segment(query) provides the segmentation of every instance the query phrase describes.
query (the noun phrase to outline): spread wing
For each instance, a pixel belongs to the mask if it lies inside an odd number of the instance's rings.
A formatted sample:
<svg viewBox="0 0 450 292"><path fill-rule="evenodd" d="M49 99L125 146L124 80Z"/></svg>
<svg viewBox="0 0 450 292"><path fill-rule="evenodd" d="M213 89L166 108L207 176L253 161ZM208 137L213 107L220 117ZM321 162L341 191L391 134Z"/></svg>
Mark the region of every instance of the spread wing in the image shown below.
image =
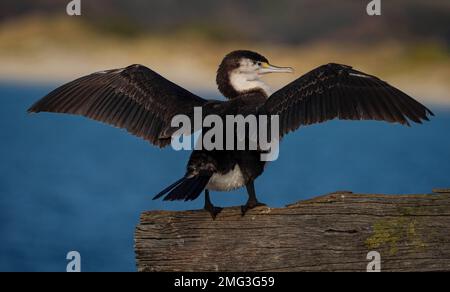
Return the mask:
<svg viewBox="0 0 450 292"><path fill-rule="evenodd" d="M328 64L319 67L304 75L273 94L268 99L262 109L267 113L279 116L281 137L290 132L302 126L318 123L337 118L347 120L378 120L409 125L409 120L418 123L428 119L428 115L434 115L431 111L411 97L378 78L353 69L349 66L336 64Z"/></svg>
<svg viewBox="0 0 450 292"><path fill-rule="evenodd" d="M183 114L192 117L194 107L200 107L208 102L164 78L155 72L142 65L133 65L126 68L104 71L85 76L59 87L32 106L28 112L46 112L63 113L80 115L124 129L137 136L143 138L160 147L166 146L171 143L170 134L170 126L172 117L178 114Z"/></svg>

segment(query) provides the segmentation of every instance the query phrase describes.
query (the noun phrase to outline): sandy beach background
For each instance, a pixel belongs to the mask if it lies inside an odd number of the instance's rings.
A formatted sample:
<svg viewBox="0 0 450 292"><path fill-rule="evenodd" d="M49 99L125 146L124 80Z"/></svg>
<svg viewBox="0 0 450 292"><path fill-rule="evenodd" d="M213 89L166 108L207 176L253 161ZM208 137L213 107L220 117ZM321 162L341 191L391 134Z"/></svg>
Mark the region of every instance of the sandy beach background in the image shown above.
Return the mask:
<svg viewBox="0 0 450 292"><path fill-rule="evenodd" d="M95 71L120 67L136 63L144 64L171 80L195 92L216 93L215 74L218 64L226 53L236 49L248 49L255 50L268 57L271 63L295 67L296 73L289 75L273 75L265 79L275 90L317 66L331 62L343 63L378 76L423 101L429 103L450 105L450 81L449 18L444 17L450 12L448 1L400 1L396 4L387 3L383 7L385 14L379 18L366 16L364 3L339 5L329 1L320 1L324 6L315 5L313 1L283 1L278 4L292 7L293 12L283 14L272 6L267 7L253 1L243 4L238 1L232 1L220 11L223 4L205 5L204 12L194 9L206 1L194 0L191 6L178 1L171 1L168 5L155 4L153 0L144 5L132 0L127 7L117 1L107 2L99 1L83 3L83 15L76 17L66 16L64 1L44 1L39 5L33 0L19 10L12 1L5 0L2 5L0 17L0 80L30 83L59 84ZM109 8L102 10L102 3Z"/></svg>

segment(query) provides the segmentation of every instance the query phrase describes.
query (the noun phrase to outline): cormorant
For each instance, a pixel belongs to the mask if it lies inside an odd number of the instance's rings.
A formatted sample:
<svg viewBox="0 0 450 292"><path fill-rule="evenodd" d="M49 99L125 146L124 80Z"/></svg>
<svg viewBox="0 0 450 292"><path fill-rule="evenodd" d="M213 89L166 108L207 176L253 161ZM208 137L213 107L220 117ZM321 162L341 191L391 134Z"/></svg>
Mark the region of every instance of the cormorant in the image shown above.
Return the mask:
<svg viewBox="0 0 450 292"><path fill-rule="evenodd" d="M216 79L219 91L226 97L228 101L206 100L169 81L143 65L132 65L126 68L103 71L83 77L59 87L32 106L28 112L50 112L82 115L121 128L160 147L165 147L171 143L171 134L175 131L171 126L171 120L175 115L182 114L193 117L193 107L201 107L207 114L230 115L266 114L279 115L279 138L300 127L335 119L354 120L376 120L409 125L409 120L418 123L428 119L428 115L434 115L430 110L403 92L374 76L355 70L350 66L332 63L320 66L299 78L272 94L269 88L261 79L262 74L277 72L292 72L292 68L271 66L265 57L255 52L244 50L237 50L226 55L218 69ZM164 200L195 200L205 189L205 208L213 218L222 210L211 203L209 191L229 191L245 186L249 196L246 205L242 206L242 215L252 208L261 205L257 200L253 181L264 171L265 162L260 160L259 151L195 150L190 157L185 175L180 179L156 195L154 200L164 196Z"/></svg>

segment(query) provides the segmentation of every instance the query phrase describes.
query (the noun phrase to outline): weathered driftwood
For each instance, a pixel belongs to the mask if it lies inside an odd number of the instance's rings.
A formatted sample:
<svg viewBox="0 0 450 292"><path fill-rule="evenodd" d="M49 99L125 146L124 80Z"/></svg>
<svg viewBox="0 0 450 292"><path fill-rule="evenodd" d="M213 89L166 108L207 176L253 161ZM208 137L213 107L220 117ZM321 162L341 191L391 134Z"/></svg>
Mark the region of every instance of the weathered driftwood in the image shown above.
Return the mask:
<svg viewBox="0 0 450 292"><path fill-rule="evenodd" d="M283 208L274 208L260 207L250 211L245 217L241 217L239 207L225 208L214 222L208 213L202 210L177 212L153 211L143 213L135 235L137 266L139 271L365 271L369 262L367 255L371 250L381 253L381 271L450 271L450 189L448 190L434 190L434 194L422 195L359 195L346 192L340 192L297 203Z"/></svg>

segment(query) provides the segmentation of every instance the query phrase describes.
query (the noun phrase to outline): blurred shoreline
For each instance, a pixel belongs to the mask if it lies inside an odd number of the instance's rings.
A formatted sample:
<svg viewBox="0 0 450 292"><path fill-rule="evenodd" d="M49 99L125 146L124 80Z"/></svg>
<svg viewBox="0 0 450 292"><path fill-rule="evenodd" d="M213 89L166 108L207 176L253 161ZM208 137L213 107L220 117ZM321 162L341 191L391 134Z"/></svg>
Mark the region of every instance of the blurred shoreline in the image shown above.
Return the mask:
<svg viewBox="0 0 450 292"><path fill-rule="evenodd" d="M401 43L393 39L373 44L360 44L332 41L311 42L297 45L255 42L254 43L213 41L193 32L189 33L165 35L153 35L147 34L129 37L105 34L74 18L57 18L38 16L28 17L5 21L0 28L0 81L45 84L59 84L96 71L127 66L136 63L145 65L169 79L194 92L217 92L215 82L215 70L225 54L236 49L250 49L265 54L274 65L291 66L297 71L293 74L271 76L265 79L275 90L317 66L331 62L346 64L381 78L420 100L427 103L450 105L450 52L446 46L437 42L433 43Z"/></svg>

